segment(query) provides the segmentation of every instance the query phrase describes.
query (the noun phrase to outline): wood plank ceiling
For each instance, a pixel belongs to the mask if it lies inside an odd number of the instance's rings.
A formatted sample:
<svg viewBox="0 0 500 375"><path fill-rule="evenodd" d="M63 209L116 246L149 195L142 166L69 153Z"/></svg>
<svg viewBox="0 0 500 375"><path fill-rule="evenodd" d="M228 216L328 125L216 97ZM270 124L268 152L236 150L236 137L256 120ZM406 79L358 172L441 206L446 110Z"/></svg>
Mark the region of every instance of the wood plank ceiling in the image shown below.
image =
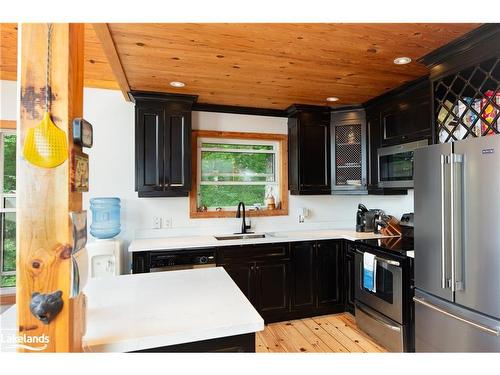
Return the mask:
<svg viewBox="0 0 500 375"><path fill-rule="evenodd" d="M208 103L282 109L294 103L326 105L325 97L334 96L341 98L338 104L350 104L361 103L401 84L427 74L427 68L415 60L478 26L470 24L109 24L110 30L131 88L137 90L176 92L199 95L199 102ZM394 57L407 56L413 59L411 64L398 66L393 63ZM186 87L179 89L172 88L169 84L172 80L186 82Z"/></svg>
<svg viewBox="0 0 500 375"><path fill-rule="evenodd" d="M84 67L84 85L87 87L93 87L111 89L119 89L118 85L105 55L100 42L91 24L85 24L85 37L84 56L85 60ZM5 80L16 80L17 76L17 23L0 23L0 79Z"/></svg>
<svg viewBox="0 0 500 375"><path fill-rule="evenodd" d="M249 24L108 24L122 66L131 90L184 93L198 95L201 103L282 109L293 103L326 105L325 97L334 96L341 98L335 105L342 105L362 103L404 83L427 74L427 68L415 60L475 28L477 24ZM93 87L118 88L117 84L98 39L91 25L86 25L85 85ZM410 56L414 61L407 65L394 65L393 59L400 56ZM187 83L183 88L170 87L171 80ZM13 62L10 56L5 63L5 70L12 69ZM3 56L0 69L4 70ZM4 37L2 31L2 56Z"/></svg>

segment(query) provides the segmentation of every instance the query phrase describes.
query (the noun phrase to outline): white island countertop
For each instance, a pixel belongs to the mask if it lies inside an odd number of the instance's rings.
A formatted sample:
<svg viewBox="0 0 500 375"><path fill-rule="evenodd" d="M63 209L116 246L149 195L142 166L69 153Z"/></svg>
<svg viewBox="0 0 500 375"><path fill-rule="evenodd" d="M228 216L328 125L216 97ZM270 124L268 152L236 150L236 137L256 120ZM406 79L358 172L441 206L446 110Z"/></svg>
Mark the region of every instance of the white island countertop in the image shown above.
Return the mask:
<svg viewBox="0 0 500 375"><path fill-rule="evenodd" d="M87 296L86 333L83 340L84 350L92 352L127 352L257 332L264 329L264 321L223 268L217 267L165 272L137 274L95 279L90 279L84 290Z"/></svg>
<svg viewBox="0 0 500 375"><path fill-rule="evenodd" d="M169 250L199 248L227 246L290 242L307 241L335 239L345 239L353 241L357 240L383 238L390 237L370 232L357 232L353 230L346 230L333 229L329 230L288 231L266 233L266 238L254 238L234 240L217 240L214 236L208 235L181 236L149 239L137 239L132 241L129 246L129 252L151 251L158 250Z"/></svg>

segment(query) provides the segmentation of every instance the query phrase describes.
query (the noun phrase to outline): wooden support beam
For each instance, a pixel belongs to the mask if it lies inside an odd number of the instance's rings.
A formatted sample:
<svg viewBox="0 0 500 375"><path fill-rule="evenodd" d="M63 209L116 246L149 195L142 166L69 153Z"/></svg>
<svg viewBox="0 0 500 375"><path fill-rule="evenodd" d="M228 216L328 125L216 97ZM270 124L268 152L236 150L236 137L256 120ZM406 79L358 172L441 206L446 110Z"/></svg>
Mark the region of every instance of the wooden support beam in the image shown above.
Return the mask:
<svg viewBox="0 0 500 375"><path fill-rule="evenodd" d="M15 130L16 128L16 121L14 120L0 120L0 130L3 129Z"/></svg>
<svg viewBox="0 0 500 375"><path fill-rule="evenodd" d="M131 91L129 85L126 75L124 70L118 53L107 23L93 23L92 25L96 34L102 45L102 47L117 81L124 97L126 101L130 101L128 93Z"/></svg>
<svg viewBox="0 0 500 375"><path fill-rule="evenodd" d="M31 337L46 335L49 340L45 352L68 352L81 351L82 322L84 318L83 295L75 299L69 299L71 283L71 257L72 235L69 212L73 210L80 210L82 205L81 194L70 192L70 164L68 160L56 168L49 169L39 168L29 163L18 153L17 176L17 283L16 287L19 334ZM83 104L84 24L54 24L52 38L51 92L53 96L52 117L56 125L68 134L69 154L74 147L72 142L71 127L73 118L82 116ZM28 130L40 121L44 112L44 97L47 47L47 24L22 24L19 39L20 63L19 74L20 82L19 86L21 102L18 118L18 139L21 150ZM64 303L63 309L50 324L45 325L30 313L29 305L33 292L49 293L61 290Z"/></svg>

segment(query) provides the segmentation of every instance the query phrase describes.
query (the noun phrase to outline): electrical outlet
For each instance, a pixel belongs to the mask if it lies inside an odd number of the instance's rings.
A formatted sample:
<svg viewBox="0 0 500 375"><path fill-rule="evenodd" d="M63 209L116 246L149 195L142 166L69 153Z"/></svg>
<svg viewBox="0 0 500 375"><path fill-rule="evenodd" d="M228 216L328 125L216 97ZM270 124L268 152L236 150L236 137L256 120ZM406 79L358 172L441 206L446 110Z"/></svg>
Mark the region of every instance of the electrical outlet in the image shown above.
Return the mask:
<svg viewBox="0 0 500 375"><path fill-rule="evenodd" d="M152 226L153 229L160 229L161 227L161 217L153 217Z"/></svg>
<svg viewBox="0 0 500 375"><path fill-rule="evenodd" d="M163 217L162 220L162 228L172 228L172 217Z"/></svg>

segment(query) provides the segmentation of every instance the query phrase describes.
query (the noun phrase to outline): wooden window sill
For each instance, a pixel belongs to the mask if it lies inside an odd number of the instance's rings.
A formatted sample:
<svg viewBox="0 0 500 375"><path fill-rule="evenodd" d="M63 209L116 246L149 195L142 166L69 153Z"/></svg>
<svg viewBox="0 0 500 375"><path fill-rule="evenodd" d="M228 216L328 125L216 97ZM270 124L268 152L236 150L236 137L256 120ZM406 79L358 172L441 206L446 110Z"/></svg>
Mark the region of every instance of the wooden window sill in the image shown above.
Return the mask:
<svg viewBox="0 0 500 375"><path fill-rule="evenodd" d="M190 212L190 218L236 218L236 211L197 211L195 212ZM254 217L277 216L284 216L288 215L288 209L280 209L270 210L264 209L262 210L250 211L246 211L246 217Z"/></svg>
<svg viewBox="0 0 500 375"><path fill-rule="evenodd" d="M16 294L0 294L0 305L12 305L16 303Z"/></svg>

